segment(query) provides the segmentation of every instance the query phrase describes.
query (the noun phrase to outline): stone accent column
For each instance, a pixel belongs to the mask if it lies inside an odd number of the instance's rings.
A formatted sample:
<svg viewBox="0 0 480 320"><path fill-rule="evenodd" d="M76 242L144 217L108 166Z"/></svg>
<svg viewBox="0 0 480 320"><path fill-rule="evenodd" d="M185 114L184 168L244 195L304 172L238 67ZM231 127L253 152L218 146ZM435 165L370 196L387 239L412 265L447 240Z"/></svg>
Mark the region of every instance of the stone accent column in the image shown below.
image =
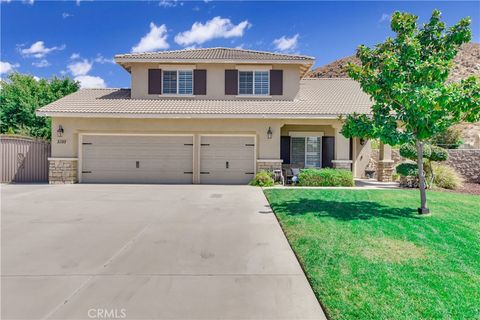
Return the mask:
<svg viewBox="0 0 480 320"><path fill-rule="evenodd" d="M78 182L78 172L77 174L78 166L78 159L74 158L49 158L49 184L72 184Z"/></svg>
<svg viewBox="0 0 480 320"><path fill-rule="evenodd" d="M392 160L379 160L378 164L377 165L377 180L381 182L392 182L392 177L394 169L394 161Z"/></svg>
<svg viewBox="0 0 480 320"><path fill-rule="evenodd" d="M394 162L392 159L392 151L391 146L380 142L379 151L379 160L377 166L377 180L381 182L390 182L393 180Z"/></svg>
<svg viewBox="0 0 480 320"><path fill-rule="evenodd" d="M352 167L352 160L332 160L333 168L338 169L342 169L351 171Z"/></svg>
<svg viewBox="0 0 480 320"><path fill-rule="evenodd" d="M277 170L281 170L283 161L282 159L257 159L257 172L264 170L269 171Z"/></svg>

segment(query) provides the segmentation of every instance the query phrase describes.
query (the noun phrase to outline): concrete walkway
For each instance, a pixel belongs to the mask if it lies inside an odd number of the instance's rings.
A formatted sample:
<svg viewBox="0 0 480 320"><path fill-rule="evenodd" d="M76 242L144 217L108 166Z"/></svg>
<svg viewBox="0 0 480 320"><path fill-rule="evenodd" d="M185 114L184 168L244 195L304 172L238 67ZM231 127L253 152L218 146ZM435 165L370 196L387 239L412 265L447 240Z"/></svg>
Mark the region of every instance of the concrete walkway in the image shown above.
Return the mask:
<svg viewBox="0 0 480 320"><path fill-rule="evenodd" d="M380 182L374 179L355 179L354 184L355 182L355 187L322 187L300 186L284 185L286 186L276 185L272 187L265 187L265 189L273 188L300 189L348 189L352 190L375 189L401 189L398 182Z"/></svg>
<svg viewBox="0 0 480 320"><path fill-rule="evenodd" d="M148 185L2 185L2 250L1 319L80 319L105 318L148 319L326 319L260 188L245 186L210 186L188 185L182 186Z"/></svg>

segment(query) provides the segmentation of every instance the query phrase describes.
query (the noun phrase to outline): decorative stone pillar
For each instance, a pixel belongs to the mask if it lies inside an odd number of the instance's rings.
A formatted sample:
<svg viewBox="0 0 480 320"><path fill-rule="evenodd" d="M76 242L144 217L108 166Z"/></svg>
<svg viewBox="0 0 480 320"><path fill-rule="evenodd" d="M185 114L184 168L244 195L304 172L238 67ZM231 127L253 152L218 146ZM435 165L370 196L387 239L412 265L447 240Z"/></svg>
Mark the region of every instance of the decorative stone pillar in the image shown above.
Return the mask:
<svg viewBox="0 0 480 320"><path fill-rule="evenodd" d="M78 158L49 158L49 184L72 184L78 182Z"/></svg>
<svg viewBox="0 0 480 320"><path fill-rule="evenodd" d="M381 182L391 182L393 178L394 165L394 161L392 159L392 153L391 146L380 142L379 151L379 160L377 166L377 180Z"/></svg>
<svg viewBox="0 0 480 320"><path fill-rule="evenodd" d="M282 159L257 159L257 172L264 170L266 171L281 170L283 161Z"/></svg>
<svg viewBox="0 0 480 320"><path fill-rule="evenodd" d="M377 165L377 180L381 182L392 182L393 177L394 165L394 161L392 160L379 160L379 161Z"/></svg>

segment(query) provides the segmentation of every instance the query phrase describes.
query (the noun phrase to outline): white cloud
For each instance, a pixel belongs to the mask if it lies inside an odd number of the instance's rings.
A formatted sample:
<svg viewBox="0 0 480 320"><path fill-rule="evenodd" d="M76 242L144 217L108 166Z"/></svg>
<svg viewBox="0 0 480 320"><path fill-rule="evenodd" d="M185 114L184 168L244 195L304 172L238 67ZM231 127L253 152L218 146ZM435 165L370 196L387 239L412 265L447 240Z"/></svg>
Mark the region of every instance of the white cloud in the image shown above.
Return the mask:
<svg viewBox="0 0 480 320"><path fill-rule="evenodd" d="M196 44L202 44L210 40L218 38L223 38L242 37L245 30L252 25L247 20L243 21L236 25L231 22L230 19L218 16L208 21L204 24L200 22L196 22L192 25L191 29L177 34L175 37L175 42L180 45L185 46Z"/></svg>
<svg viewBox="0 0 480 320"><path fill-rule="evenodd" d="M0 0L0 3L9 3L12 1L10 0Z"/></svg>
<svg viewBox="0 0 480 320"><path fill-rule="evenodd" d="M132 47L132 52L144 52L157 50L162 49L166 49L170 47L167 41L167 29L165 23L157 27L152 21L150 24L150 30L139 42L136 46Z"/></svg>
<svg viewBox="0 0 480 320"><path fill-rule="evenodd" d="M299 34L295 34L293 37L289 38L285 37L287 36L281 36L283 37L274 40L273 43L274 44L276 49L280 51L289 51L293 50L297 47Z"/></svg>
<svg viewBox="0 0 480 320"><path fill-rule="evenodd" d="M80 55L77 53L73 53L70 57L71 61L72 60L80 59Z"/></svg>
<svg viewBox="0 0 480 320"><path fill-rule="evenodd" d="M380 18L379 21L381 23L386 21L390 21L391 20L391 16L389 14L385 13L383 13Z"/></svg>
<svg viewBox="0 0 480 320"><path fill-rule="evenodd" d="M2 61L0 61L0 74L2 74L7 73L20 66L17 62L17 64L12 64L8 62Z"/></svg>
<svg viewBox="0 0 480 320"><path fill-rule="evenodd" d="M38 81L41 79L37 76L33 76L34 80Z"/></svg>
<svg viewBox="0 0 480 320"><path fill-rule="evenodd" d="M74 16L72 14L65 12L62 13L62 18L65 19L69 17Z"/></svg>
<svg viewBox="0 0 480 320"><path fill-rule="evenodd" d="M22 2L25 4L33 5L35 1L33 0L23 0Z"/></svg>
<svg viewBox="0 0 480 320"><path fill-rule="evenodd" d="M85 59L84 60L76 62L73 63L68 65L67 68L69 69L73 76L83 76L87 74L91 69L92 67L92 63Z"/></svg>
<svg viewBox="0 0 480 320"><path fill-rule="evenodd" d="M110 63L114 64L116 62L112 59L105 58L102 54L97 54L96 58L93 60L97 63L101 64Z"/></svg>
<svg viewBox="0 0 480 320"><path fill-rule="evenodd" d="M41 68L50 66L50 63L45 59L43 59L37 62L33 62L32 64L33 66Z"/></svg>
<svg viewBox="0 0 480 320"><path fill-rule="evenodd" d="M30 57L32 56L36 58L41 58L53 51L59 50L63 50L65 47L65 45L59 46L60 47L55 46L50 48L45 47L44 42L42 41L38 41L34 43L28 48L20 50L21 54L25 56Z"/></svg>
<svg viewBox="0 0 480 320"><path fill-rule="evenodd" d="M80 83L81 88L106 88L106 84L103 78L96 76L82 75L74 78L75 81L79 81Z"/></svg>
<svg viewBox="0 0 480 320"><path fill-rule="evenodd" d="M160 0L159 5L160 6L165 8L176 7L178 3L178 0ZM180 3L180 5L183 5L183 3Z"/></svg>

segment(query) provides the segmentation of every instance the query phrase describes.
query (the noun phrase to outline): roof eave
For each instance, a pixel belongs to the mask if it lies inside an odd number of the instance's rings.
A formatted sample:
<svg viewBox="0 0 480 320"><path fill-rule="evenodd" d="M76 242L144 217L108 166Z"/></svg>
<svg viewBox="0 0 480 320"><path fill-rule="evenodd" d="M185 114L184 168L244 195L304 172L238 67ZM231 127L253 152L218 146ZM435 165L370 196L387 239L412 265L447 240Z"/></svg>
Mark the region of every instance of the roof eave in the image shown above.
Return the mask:
<svg viewBox="0 0 480 320"><path fill-rule="evenodd" d="M283 113L275 114L198 114L165 114L143 113L97 113L75 112L60 112L42 111L38 110L35 115L42 117L60 117L93 118L120 118L143 119L147 118L152 119L333 119L337 119L344 114L287 114Z"/></svg>
<svg viewBox="0 0 480 320"><path fill-rule="evenodd" d="M264 64L273 64L296 65L300 65L301 75L301 79L305 76L314 64L314 60L268 60L243 60L221 59L216 60L210 59L156 59L144 58L140 59L134 58L115 58L115 62L125 69L127 72L131 73L131 63L147 63L170 64L178 64L182 63L195 64L199 63L212 64Z"/></svg>

